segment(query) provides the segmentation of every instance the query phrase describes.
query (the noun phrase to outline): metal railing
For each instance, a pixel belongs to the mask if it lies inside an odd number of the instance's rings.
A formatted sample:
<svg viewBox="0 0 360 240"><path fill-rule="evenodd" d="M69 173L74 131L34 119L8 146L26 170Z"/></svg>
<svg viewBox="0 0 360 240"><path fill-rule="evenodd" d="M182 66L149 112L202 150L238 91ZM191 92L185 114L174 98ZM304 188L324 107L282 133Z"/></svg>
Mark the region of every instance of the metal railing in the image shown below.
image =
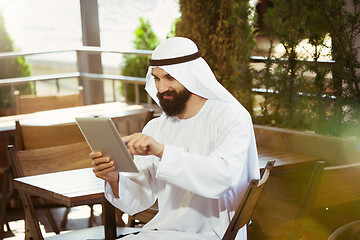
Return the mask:
<svg viewBox="0 0 360 240"><path fill-rule="evenodd" d="M124 89L124 101L129 103L126 85L130 83L135 85L134 92L135 97L134 104L140 104L140 92L139 87L140 85L144 86L146 82L145 78L139 77L135 77L107 74L98 74L80 71L82 65L86 55L91 54L112 53L125 55L130 54L141 56L147 56L151 55L153 51L149 50L119 51L111 49L107 49L100 47L89 47L85 46L77 49L57 50L47 51L25 52L6 52L0 53L0 60L5 59L45 54L72 52L76 53L76 62L78 71L74 72L45 75L25 77L16 78L0 79L0 86L10 86L14 98L14 85L23 83L32 82L52 80L58 81L60 79L76 78L80 80L98 81L111 80L113 81L113 99L116 100L116 90L114 86L114 81L118 81L122 82ZM252 56L250 60L253 63L264 63L267 59L266 57L256 56ZM270 89L254 88L252 92L259 94L267 92L271 93ZM317 61L321 64L332 64L336 61ZM152 102L151 98L148 94L147 99L147 104L151 106ZM287 61L287 59L271 59L274 61ZM309 62L313 62L310 60L303 60Z"/></svg>
<svg viewBox="0 0 360 240"><path fill-rule="evenodd" d="M57 53L61 53L72 52L76 53L77 58L75 63L78 67L78 71L75 72L54 74L36 76L13 78L4 79L0 79L0 86L11 86L11 91L14 99L14 85L23 83L53 80L56 80L57 83L59 79L79 78L78 79L94 81L112 80L113 81L121 81L125 89L124 93L124 101L129 102L127 94L126 85L129 83L134 84L134 94L135 98L134 103L136 104L140 104L140 96L139 85L145 85L146 81L145 78L127 76L106 74L96 74L87 72L83 72L79 71L79 69L86 54L112 53L121 54L131 54L141 56L148 56L152 54L152 51L148 50L120 51L110 49L106 49L99 47L82 47L82 48L63 50L44 51L28 52L8 52L0 53L0 60L20 57L24 57L36 55ZM149 95L147 98L147 104L150 105L153 103ZM115 93L116 89L113 86L113 98L115 102ZM59 90L58 83L57 84L58 91Z"/></svg>

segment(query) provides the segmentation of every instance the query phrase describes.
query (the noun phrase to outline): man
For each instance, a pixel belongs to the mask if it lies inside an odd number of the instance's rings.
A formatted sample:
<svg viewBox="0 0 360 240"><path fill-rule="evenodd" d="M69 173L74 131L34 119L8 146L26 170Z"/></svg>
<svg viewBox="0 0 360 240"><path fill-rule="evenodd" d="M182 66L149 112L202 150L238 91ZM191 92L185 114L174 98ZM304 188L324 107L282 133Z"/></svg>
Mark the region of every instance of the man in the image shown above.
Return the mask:
<svg viewBox="0 0 360 240"><path fill-rule="evenodd" d="M158 200L159 212L150 222L146 224L138 235L125 237L128 239L221 239L251 179L259 177L259 167L251 117L242 105L224 88L218 83L210 68L201 56L196 44L187 38L176 37L165 40L154 50L147 75L146 91L161 106L164 114L148 123L141 132L123 138L131 154L135 156L134 160L140 172L136 174L123 174L114 172L114 163L107 157L102 157L100 153L90 153L96 176L106 181L105 196L114 206L131 215L149 208ZM246 227L239 231L237 239L246 239Z"/></svg>

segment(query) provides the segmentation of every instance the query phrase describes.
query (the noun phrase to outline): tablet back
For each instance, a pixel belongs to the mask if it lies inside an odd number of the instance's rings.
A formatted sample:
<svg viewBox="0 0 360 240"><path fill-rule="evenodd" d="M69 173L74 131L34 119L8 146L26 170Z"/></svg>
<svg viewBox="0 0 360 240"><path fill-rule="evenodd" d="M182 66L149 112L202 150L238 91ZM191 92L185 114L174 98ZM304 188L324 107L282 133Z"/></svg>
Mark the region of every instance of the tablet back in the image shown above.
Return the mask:
<svg viewBox="0 0 360 240"><path fill-rule="evenodd" d="M114 161L115 165L115 170L122 172L139 172L134 162L114 124L110 118L104 117L91 117L89 118L77 118L75 119L81 131L90 147L92 151L97 152L101 152L103 156L109 156Z"/></svg>

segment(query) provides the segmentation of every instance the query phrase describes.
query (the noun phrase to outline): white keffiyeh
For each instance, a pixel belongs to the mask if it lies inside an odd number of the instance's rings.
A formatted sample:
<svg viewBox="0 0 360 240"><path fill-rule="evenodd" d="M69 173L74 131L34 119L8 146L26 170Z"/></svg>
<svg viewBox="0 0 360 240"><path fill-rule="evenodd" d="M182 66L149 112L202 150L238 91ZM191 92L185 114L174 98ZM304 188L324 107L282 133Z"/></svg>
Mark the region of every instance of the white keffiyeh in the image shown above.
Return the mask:
<svg viewBox="0 0 360 240"><path fill-rule="evenodd" d="M207 99L219 99L225 102L241 105L218 81L207 63L201 56L196 59L184 62L167 65L156 66L149 66L146 78L147 81L145 89L159 106L159 101L156 95L157 94L157 90L155 86L154 78L151 73L153 68L159 67L168 73L183 85L186 89L195 94ZM197 45L189 39L182 37L174 37L166 40L159 45L153 52L151 60L164 60L182 57L192 55L199 51Z"/></svg>

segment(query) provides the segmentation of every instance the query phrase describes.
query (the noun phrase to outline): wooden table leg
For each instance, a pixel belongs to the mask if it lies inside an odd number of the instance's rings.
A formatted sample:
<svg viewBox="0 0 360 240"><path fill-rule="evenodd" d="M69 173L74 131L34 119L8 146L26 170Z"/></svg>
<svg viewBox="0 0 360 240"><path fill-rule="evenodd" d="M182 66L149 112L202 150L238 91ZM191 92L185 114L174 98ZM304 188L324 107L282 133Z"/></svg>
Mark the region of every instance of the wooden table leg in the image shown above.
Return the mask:
<svg viewBox="0 0 360 240"><path fill-rule="evenodd" d="M0 219L0 239L3 239L4 237L5 232L4 229L6 214L6 209L8 200L7 197L8 193L9 177L9 169L4 169L3 173L1 170L3 176L1 196L2 200L1 198Z"/></svg>
<svg viewBox="0 0 360 240"><path fill-rule="evenodd" d="M103 205L104 221L105 240L112 240L116 239L117 235L116 230L116 224L115 209L113 205L111 205L107 200Z"/></svg>
<svg viewBox="0 0 360 240"><path fill-rule="evenodd" d="M25 193L22 191L18 191L22 202L25 215L25 239L27 240L34 239L43 240L43 238L39 225L38 218L31 199L29 194Z"/></svg>

